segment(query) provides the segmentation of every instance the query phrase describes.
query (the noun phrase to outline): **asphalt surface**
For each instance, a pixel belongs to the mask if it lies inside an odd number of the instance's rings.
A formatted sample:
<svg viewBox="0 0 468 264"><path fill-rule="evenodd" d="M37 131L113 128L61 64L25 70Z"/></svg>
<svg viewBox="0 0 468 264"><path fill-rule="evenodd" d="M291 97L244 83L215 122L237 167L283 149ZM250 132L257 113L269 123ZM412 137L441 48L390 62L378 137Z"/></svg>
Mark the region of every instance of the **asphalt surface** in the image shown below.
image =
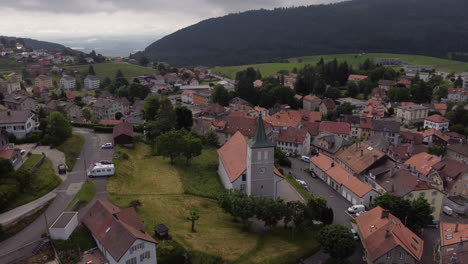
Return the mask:
<svg viewBox="0 0 468 264"><path fill-rule="evenodd" d="M297 158L290 158L292 165L291 169L284 168L284 172L287 173L291 172L292 176L298 179L300 179L306 182L310 193L315 196L321 196L327 199L328 206L332 208L334 213L334 218L333 223L342 225L351 228L350 220L353 219L347 214L347 210L352 204L340 195L319 178L314 178L308 173L304 172L304 169L309 168L309 162L305 162ZM308 264L319 264L324 262L330 257L322 251L319 252L307 259L303 260L303 263ZM362 247L360 243L359 244L354 255L350 259L352 263L362 263Z"/></svg>
<svg viewBox="0 0 468 264"><path fill-rule="evenodd" d="M76 193L86 179L86 169L93 163L100 160L108 160L112 159L113 153L113 149L101 149L101 145L107 142L112 142L112 134L97 134L85 129L74 129L74 131L81 134L85 137L85 141L83 148L72 172L70 172L66 180L53 191L58 195L48 208L44 214L37 218L34 222L12 237L0 243L0 263L11 263L33 255L33 251L41 241L41 235L45 233L47 226L50 226L69 204L73 199ZM106 199L105 188L106 179L93 179L96 185L97 191L96 197Z"/></svg>

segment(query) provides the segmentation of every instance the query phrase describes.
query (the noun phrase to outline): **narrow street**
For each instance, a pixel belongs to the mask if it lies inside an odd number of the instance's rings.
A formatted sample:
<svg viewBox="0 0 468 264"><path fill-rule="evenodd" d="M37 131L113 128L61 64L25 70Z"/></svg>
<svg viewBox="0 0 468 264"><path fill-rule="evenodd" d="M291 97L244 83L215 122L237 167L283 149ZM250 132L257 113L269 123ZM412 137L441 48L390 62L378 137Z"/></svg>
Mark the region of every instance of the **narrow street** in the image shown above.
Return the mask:
<svg viewBox="0 0 468 264"><path fill-rule="evenodd" d="M85 129L74 129L74 131L80 133L85 137L85 141L79 157L72 172L69 173L67 179L60 184L53 192L57 194L57 196L47 209L45 213L39 217L32 223L14 236L0 243L0 262L5 264L14 262L32 255L34 250L41 243L41 236L47 228L63 211L73 199L75 195L79 190L82 184L86 179L86 169L94 162L105 159L112 159L113 154L113 150L103 150L100 146L107 142L112 142L112 134L97 134ZM97 190L96 197L102 198L106 199L105 188L105 179L94 180Z"/></svg>

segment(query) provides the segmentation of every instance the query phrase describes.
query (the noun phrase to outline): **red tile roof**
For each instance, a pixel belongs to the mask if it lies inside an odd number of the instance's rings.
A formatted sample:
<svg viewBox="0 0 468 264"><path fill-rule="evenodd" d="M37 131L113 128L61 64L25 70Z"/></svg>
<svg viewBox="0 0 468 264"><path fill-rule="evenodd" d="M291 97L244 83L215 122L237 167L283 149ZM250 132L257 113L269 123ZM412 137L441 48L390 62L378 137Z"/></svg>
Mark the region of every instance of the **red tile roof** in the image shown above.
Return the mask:
<svg viewBox="0 0 468 264"><path fill-rule="evenodd" d="M310 94L305 96L304 95L303 100L309 101L320 100L320 98L314 95Z"/></svg>
<svg viewBox="0 0 468 264"><path fill-rule="evenodd" d="M306 139L306 138L308 131L305 129L291 128L291 127L285 130L281 129L276 139L278 141L293 143L298 144L303 144Z"/></svg>
<svg viewBox="0 0 468 264"><path fill-rule="evenodd" d="M447 104L434 104L434 109L437 110L447 110L448 108Z"/></svg>
<svg viewBox="0 0 468 264"><path fill-rule="evenodd" d="M449 120L442 116L437 114L433 115L426 117L426 120L437 123L444 123L449 122Z"/></svg>
<svg viewBox="0 0 468 264"><path fill-rule="evenodd" d="M437 156L429 154L425 152L423 152L413 156L404 163L406 165L410 165L411 167L415 167L418 172L426 176L428 175L432 168L435 164L441 161L441 158Z"/></svg>
<svg viewBox="0 0 468 264"><path fill-rule="evenodd" d="M332 99L326 98L322 100L321 104L323 104L327 107L326 108L330 110L330 109L334 109L336 106L335 102Z"/></svg>
<svg viewBox="0 0 468 264"><path fill-rule="evenodd" d="M307 130L311 136L317 136L319 134L319 130L320 124L319 122L303 122L302 125L303 128L307 129Z"/></svg>
<svg viewBox="0 0 468 264"><path fill-rule="evenodd" d="M424 241L416 235L404 225L401 222L398 218L391 214L386 217L381 217L384 210L382 207L378 206L359 216L355 219L360 233L362 242L368 253L368 257L371 262L373 262L398 246L402 248L419 262L422 257L424 245Z"/></svg>
<svg viewBox="0 0 468 264"><path fill-rule="evenodd" d="M87 211L82 220L82 221L89 229L95 238L103 245L106 250L115 260L119 261L127 251L134 243L137 238L152 243L157 243L149 234L145 233L143 229L144 225L133 208L121 209L107 201L101 200L97 200L91 208Z"/></svg>
<svg viewBox="0 0 468 264"><path fill-rule="evenodd" d="M270 116L264 117L264 121L270 124L275 127L292 127L297 128L300 124L302 117L298 111L280 111Z"/></svg>
<svg viewBox="0 0 468 264"><path fill-rule="evenodd" d="M16 149L2 149L4 150L0 150L0 157L5 159L10 160L13 156L16 151L19 151Z"/></svg>
<svg viewBox="0 0 468 264"><path fill-rule="evenodd" d="M327 132L335 134L349 135L351 129L349 123L341 122L323 121L325 122L321 122L319 128L319 132Z"/></svg>
<svg viewBox="0 0 468 264"><path fill-rule="evenodd" d="M368 78L368 76L366 75L359 75L351 74L350 76L349 74L348 81L358 81L363 80Z"/></svg>
<svg viewBox="0 0 468 264"><path fill-rule="evenodd" d="M114 126L113 131L113 137L115 138L121 135L126 135L132 137L133 137L133 125L130 124L126 122L124 122Z"/></svg>
<svg viewBox="0 0 468 264"><path fill-rule="evenodd" d="M368 168L376 162L385 156L385 154L376 148L374 148L365 142L359 142L339 151L336 155L336 157L348 166L354 173L359 174Z"/></svg>

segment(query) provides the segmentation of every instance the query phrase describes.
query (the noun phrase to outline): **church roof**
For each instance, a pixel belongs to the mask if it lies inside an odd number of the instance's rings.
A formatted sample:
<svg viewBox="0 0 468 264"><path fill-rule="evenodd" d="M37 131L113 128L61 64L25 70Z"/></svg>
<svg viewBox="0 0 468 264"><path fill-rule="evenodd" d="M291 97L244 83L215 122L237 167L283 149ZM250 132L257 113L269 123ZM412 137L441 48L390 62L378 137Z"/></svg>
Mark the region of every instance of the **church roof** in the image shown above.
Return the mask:
<svg viewBox="0 0 468 264"><path fill-rule="evenodd" d="M258 123L256 133L254 137L249 141L249 144L250 148L262 148L275 147L275 144L269 140L265 132L264 124L262 118L260 114L258 121Z"/></svg>

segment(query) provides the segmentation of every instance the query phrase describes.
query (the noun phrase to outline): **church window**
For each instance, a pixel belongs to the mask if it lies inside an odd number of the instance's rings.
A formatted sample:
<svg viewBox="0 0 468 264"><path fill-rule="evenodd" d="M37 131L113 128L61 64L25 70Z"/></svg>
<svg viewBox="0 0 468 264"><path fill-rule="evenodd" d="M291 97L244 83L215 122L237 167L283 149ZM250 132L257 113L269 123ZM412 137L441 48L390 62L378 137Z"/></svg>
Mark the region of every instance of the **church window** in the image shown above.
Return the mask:
<svg viewBox="0 0 468 264"><path fill-rule="evenodd" d="M257 152L257 160L261 160L261 152L259 152L261 151Z"/></svg>
<svg viewBox="0 0 468 264"><path fill-rule="evenodd" d="M268 158L268 151L264 151L264 160L267 160Z"/></svg>

